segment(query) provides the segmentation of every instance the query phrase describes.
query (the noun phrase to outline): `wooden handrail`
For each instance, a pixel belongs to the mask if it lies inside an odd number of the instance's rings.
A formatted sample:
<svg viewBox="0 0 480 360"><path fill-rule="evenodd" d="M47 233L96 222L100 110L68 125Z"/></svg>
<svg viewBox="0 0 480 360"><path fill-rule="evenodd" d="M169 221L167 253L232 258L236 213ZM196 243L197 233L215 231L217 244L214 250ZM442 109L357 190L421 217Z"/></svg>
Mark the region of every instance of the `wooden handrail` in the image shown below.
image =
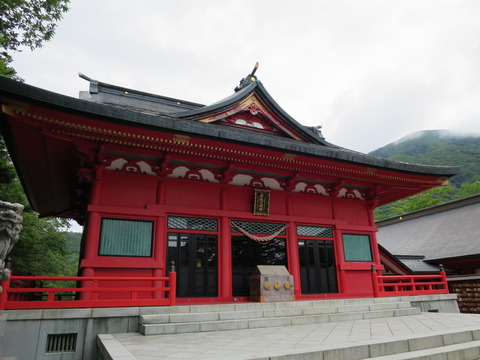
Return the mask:
<svg viewBox="0 0 480 360"><path fill-rule="evenodd" d="M9 309L59 308L103 307L132 306L149 306L168 305L172 306L176 304L176 272L170 272L168 277L135 277L89 276L83 277L79 276L69 277L43 276L11 276L8 280L0 282L3 291L0 295L0 310ZM77 282L77 287L54 288L48 287L32 287L24 286L30 282L34 284L40 281L47 281L60 282L73 281ZM152 286L147 285L122 287L109 285L104 287L99 286L100 281L117 282L140 282L147 281L151 282ZM61 293L70 293L71 297L77 294L89 294L80 299L68 300L58 300L57 295ZM34 294L48 295L46 300L32 300L20 295L29 293ZM138 298L139 292L156 292L152 298ZM99 293L108 295L108 299L98 299ZM23 281L22 287L11 287ZM88 280L90 286L85 286ZM158 286L161 282L165 286ZM157 294L163 294L160 298ZM119 294L125 294L122 296L118 297ZM164 295L168 292L168 296Z"/></svg>
<svg viewBox="0 0 480 360"><path fill-rule="evenodd" d="M445 272L441 271L438 275L378 275L376 271L372 271L372 281L375 297L399 296L416 295L443 294L447 294L449 293L447 280Z"/></svg>

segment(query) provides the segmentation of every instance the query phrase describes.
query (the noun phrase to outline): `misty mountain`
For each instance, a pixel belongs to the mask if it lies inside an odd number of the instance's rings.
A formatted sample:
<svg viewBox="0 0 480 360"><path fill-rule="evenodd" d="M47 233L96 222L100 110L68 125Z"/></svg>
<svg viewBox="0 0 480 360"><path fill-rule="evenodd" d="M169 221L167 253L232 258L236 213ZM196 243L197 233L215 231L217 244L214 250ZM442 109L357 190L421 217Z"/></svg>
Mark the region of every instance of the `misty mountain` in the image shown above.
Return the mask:
<svg viewBox="0 0 480 360"><path fill-rule="evenodd" d="M480 180L480 134L461 134L446 130L424 130L409 135L369 153L371 155L398 161L406 162L416 164L458 166L461 168L460 173L450 179L451 184L458 187L463 183L470 183Z"/></svg>

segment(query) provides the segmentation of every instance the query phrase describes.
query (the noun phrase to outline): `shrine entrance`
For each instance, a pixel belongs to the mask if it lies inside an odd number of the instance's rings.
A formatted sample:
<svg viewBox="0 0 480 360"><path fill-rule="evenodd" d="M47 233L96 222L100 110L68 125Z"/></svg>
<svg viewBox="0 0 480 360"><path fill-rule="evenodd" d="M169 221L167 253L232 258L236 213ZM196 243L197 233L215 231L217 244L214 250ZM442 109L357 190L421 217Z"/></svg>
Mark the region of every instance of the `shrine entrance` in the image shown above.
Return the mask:
<svg viewBox="0 0 480 360"><path fill-rule="evenodd" d="M233 296L250 296L250 276L253 275L257 265L283 265L287 266L286 245L285 239L280 238L276 238L268 242L263 243L254 241L245 236L232 236L232 292Z"/></svg>
<svg viewBox="0 0 480 360"><path fill-rule="evenodd" d="M192 297L216 297L218 293L217 288L217 236L208 234L180 233L168 233L168 259L169 263L173 260L175 263L177 275L177 297L181 298Z"/></svg>
<svg viewBox="0 0 480 360"><path fill-rule="evenodd" d="M299 239L298 244L300 268L301 285L303 294L314 294L337 293L338 289L333 241L325 240L319 240Z"/></svg>
<svg viewBox="0 0 480 360"><path fill-rule="evenodd" d="M232 294L234 297L241 296L250 296L250 276L253 275L257 265L287 265L286 238L286 232L287 224L241 221L230 221L232 234L231 238L232 278Z"/></svg>

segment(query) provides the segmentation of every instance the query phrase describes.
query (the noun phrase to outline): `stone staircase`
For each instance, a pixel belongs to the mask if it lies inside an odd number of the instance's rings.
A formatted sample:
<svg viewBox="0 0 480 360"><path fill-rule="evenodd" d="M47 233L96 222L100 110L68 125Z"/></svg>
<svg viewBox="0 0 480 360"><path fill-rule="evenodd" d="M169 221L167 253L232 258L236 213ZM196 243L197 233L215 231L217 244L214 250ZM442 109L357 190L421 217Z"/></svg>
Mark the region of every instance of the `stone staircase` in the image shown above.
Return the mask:
<svg viewBox="0 0 480 360"><path fill-rule="evenodd" d="M185 358L214 359L301 360L453 360L480 360L480 315L460 314L455 311L435 314L440 305L421 306L426 312L420 312L421 301L452 300L449 295L423 297L400 297L261 303L246 303L178 306L174 307L145 307L139 309L139 333L99 335L98 342L103 359L113 360L118 359L130 360L140 359L146 353L155 353L158 358L172 359ZM296 326L290 331L281 328L288 326L316 324L323 324L319 326ZM217 334L222 330L254 329L250 331L227 331ZM389 329L384 336L380 334L383 328ZM290 342L290 336L293 332L297 338ZM164 335L158 337L141 335ZM393 335L393 328L398 334Z"/></svg>
<svg viewBox="0 0 480 360"><path fill-rule="evenodd" d="M374 360L476 360L480 359L480 329L476 329L452 331L440 333L433 335L420 335L413 337L398 338L394 340L369 341L368 343L345 346L335 346L330 349L324 349L317 351L313 351L269 357L269 360L300 360L323 359Z"/></svg>
<svg viewBox="0 0 480 360"><path fill-rule="evenodd" d="M421 314L421 309L411 306L410 302L395 297L387 298L350 299L262 303L248 303L159 307L150 307L142 308L139 320L139 332L144 335L154 335L232 330L298 325L391 317Z"/></svg>

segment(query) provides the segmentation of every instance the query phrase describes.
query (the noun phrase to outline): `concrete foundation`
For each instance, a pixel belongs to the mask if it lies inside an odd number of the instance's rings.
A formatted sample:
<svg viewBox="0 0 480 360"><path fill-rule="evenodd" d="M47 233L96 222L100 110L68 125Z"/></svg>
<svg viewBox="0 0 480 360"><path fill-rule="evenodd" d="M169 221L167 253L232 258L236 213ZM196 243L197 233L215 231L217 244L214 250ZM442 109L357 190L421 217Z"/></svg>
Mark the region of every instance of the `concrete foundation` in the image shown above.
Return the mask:
<svg viewBox="0 0 480 360"><path fill-rule="evenodd" d="M0 353L0 359L30 360L34 359L67 360L98 359L97 352L96 339L98 334L108 334L138 332L138 323L140 308L135 308L67 309L23 310L11 310L5 311L8 315L6 331ZM74 351L67 351L47 352L47 345L48 335L54 335L71 334L76 334L76 345Z"/></svg>
<svg viewBox="0 0 480 360"><path fill-rule="evenodd" d="M422 312L429 312L452 313L460 313L459 307L457 301L457 294L444 294L440 295L425 295L412 297L411 302L411 306L420 308Z"/></svg>
<svg viewBox="0 0 480 360"><path fill-rule="evenodd" d="M99 334L117 334L139 332L139 317L144 312L144 308L134 307L127 308L69 309L21 310L7 310L0 314L0 359L31 360L76 360L87 359L91 360L100 359L100 355L97 345L97 338ZM385 298L375 298L375 306L381 307L385 302L398 301L408 302L426 312L432 311L439 312L459 313L455 293L446 295L437 295ZM49 336L76 334L76 345L73 351L46 352ZM356 305L361 306L369 299L346 299L344 300L324 300L326 306L336 301L343 302L347 305ZM245 303L245 307L270 306L274 306L274 303ZM292 309L298 308L302 301L283 303L284 305L291 304ZM188 307L176 306L177 312ZM218 312L223 305L214 305ZM376 304L379 300L383 304Z"/></svg>

